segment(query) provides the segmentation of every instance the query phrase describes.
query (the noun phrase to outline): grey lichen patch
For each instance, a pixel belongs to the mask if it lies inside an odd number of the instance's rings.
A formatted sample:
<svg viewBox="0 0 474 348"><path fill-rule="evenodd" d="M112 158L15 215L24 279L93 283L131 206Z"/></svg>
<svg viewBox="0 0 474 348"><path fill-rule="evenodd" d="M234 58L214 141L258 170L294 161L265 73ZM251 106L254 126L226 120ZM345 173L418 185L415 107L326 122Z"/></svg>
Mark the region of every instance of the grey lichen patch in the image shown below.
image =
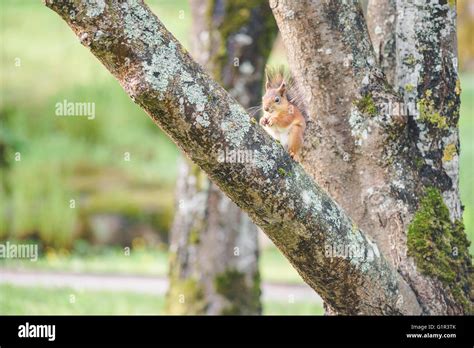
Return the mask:
<svg viewBox="0 0 474 348"><path fill-rule="evenodd" d="M94 40L96 41L100 40L105 36L107 35L103 32L104 31L99 30L98 29L94 35Z"/></svg>
<svg viewBox="0 0 474 348"><path fill-rule="evenodd" d="M182 88L183 93L186 97L189 103L194 104L196 108L196 111L200 112L204 111L207 102L207 98L203 91L203 90L202 86L196 85L198 84L193 83L189 85L183 83Z"/></svg>
<svg viewBox="0 0 474 348"><path fill-rule="evenodd" d="M343 215L339 206L335 204L327 204L323 212L326 217L326 219L329 223L328 227L330 231L335 232L337 232L341 227L341 225L345 224L349 221L343 221ZM350 223L349 225L348 223L348 228L345 230L349 230L352 231L352 223Z"/></svg>
<svg viewBox="0 0 474 348"><path fill-rule="evenodd" d="M354 108L351 108L351 112L349 120L349 126L350 124L352 130L354 131L360 129L364 121L363 115L361 113L356 107L352 107Z"/></svg>
<svg viewBox="0 0 474 348"><path fill-rule="evenodd" d="M348 241L349 245L353 246L354 252L350 258L350 262L364 273L368 273L373 270L379 268L375 265L381 261L381 255L377 245L368 239L364 237L360 230L358 230L349 235Z"/></svg>
<svg viewBox="0 0 474 348"><path fill-rule="evenodd" d="M184 100L193 105L198 113L204 111L209 98L204 94L204 88L200 85L196 83L195 79L183 67L179 57L178 46L173 42L169 42L168 46L162 45L158 48L159 40L152 43L157 46L157 51L152 54L151 65L146 60L142 65L146 80L156 91L164 93L167 89L170 81L178 76L180 77L180 85L184 99L182 104L180 98L180 106L184 104ZM202 126L206 127L210 124L207 115L199 115L197 121Z"/></svg>
<svg viewBox="0 0 474 348"><path fill-rule="evenodd" d="M145 75L145 80L155 89L160 92L165 92L168 86L170 79L176 75L180 68L180 62L176 52L176 47L175 43L171 42L166 46L162 46L159 51L153 54L151 64L147 62L143 62L143 68Z"/></svg>
<svg viewBox="0 0 474 348"><path fill-rule="evenodd" d="M366 274L378 268L381 259L381 255L377 245L366 238L361 230L347 217L343 211L337 204L328 201L323 203L323 209L319 212L325 217L326 229L327 230L325 243L333 250L344 251L337 254L336 257L342 258L347 260L357 269Z"/></svg>
<svg viewBox="0 0 474 348"><path fill-rule="evenodd" d="M355 145L360 146L362 145L363 140L367 139L369 131L369 128L367 124L368 120L355 105L351 109L351 113L349 119L349 124L351 128L351 133L355 140Z"/></svg>
<svg viewBox="0 0 474 348"><path fill-rule="evenodd" d="M87 7L86 15L90 17L95 17L103 13L103 12L105 8L105 4L104 0L87 0L87 4L86 9Z"/></svg>
<svg viewBox="0 0 474 348"><path fill-rule="evenodd" d="M159 32L159 28L154 17L137 1L130 1L121 3L121 7L124 12L124 30L128 39L133 40L138 39L140 40L150 47L161 45L161 33Z"/></svg>
<svg viewBox="0 0 474 348"><path fill-rule="evenodd" d="M369 239L367 239L368 244L371 246L371 249L374 255L373 256L377 258L381 257L380 256L380 252L378 248L377 244L376 244Z"/></svg>
<svg viewBox="0 0 474 348"><path fill-rule="evenodd" d="M232 146L237 147L241 144L245 137L250 127L250 118L243 108L238 104L232 103L229 108L229 112L224 120L221 125L221 129L224 133L225 138L227 142L231 144Z"/></svg>
<svg viewBox="0 0 474 348"><path fill-rule="evenodd" d="M203 127L209 127L210 123L208 114L206 113L205 113L198 115L196 118L196 122Z"/></svg>
<svg viewBox="0 0 474 348"><path fill-rule="evenodd" d="M262 169L265 174L267 175L273 171L274 171L275 165L275 161L271 158L272 152L273 154L273 149L268 146L264 145L261 146L261 151L256 150L254 153L254 163L256 167Z"/></svg>
<svg viewBox="0 0 474 348"><path fill-rule="evenodd" d="M322 206L321 201L317 195L313 191L305 190L302 193L301 197L303 202L303 206L305 210L309 211L311 210L315 212L316 214L320 214L322 209Z"/></svg>

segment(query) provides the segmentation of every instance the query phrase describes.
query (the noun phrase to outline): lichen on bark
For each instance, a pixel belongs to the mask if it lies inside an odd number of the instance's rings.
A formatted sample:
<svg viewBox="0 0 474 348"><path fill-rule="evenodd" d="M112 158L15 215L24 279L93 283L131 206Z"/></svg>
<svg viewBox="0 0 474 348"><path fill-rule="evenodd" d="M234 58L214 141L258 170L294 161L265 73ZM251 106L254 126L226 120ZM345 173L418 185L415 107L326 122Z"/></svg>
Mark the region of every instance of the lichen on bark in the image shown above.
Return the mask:
<svg viewBox="0 0 474 348"><path fill-rule="evenodd" d="M435 127L439 129L444 130L448 129L448 126L446 117L440 114L440 112L436 109L434 101L432 99L432 93L429 89L425 91L424 98L419 99L418 104L419 116L421 120L435 126Z"/></svg>
<svg viewBox="0 0 474 348"><path fill-rule="evenodd" d="M447 144L443 152L443 161L448 162L448 161L452 161L454 157L457 153L456 145L452 143L448 144Z"/></svg>

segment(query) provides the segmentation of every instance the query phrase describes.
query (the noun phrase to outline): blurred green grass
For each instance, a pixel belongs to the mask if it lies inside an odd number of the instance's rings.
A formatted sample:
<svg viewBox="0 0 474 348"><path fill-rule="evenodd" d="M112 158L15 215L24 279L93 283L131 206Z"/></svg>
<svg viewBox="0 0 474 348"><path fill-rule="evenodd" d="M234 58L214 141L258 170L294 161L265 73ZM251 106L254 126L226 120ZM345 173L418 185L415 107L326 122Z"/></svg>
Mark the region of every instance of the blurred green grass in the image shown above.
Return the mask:
<svg viewBox="0 0 474 348"><path fill-rule="evenodd" d="M0 284L0 315L44 315L48 314L55 315L102 315L139 315L164 314L164 297L126 292L96 291L80 291L68 288L43 288L39 287L33 288L14 286L6 284ZM290 303L274 301L263 302L263 314L286 315L320 315L324 312L322 306L314 303L298 302ZM74 304L70 300L72 295L74 295Z"/></svg>
<svg viewBox="0 0 474 348"><path fill-rule="evenodd" d="M168 251L157 248L141 248L132 249L129 253L125 253L124 249L116 247L99 247L95 248L88 248L87 252L69 251L64 249L58 250L51 248L47 249L43 256L36 261L32 261L23 259L7 259L0 261L0 266L5 269L36 271L45 271L75 273L100 274L126 274L156 276L166 276L168 271Z"/></svg>
<svg viewBox="0 0 474 348"><path fill-rule="evenodd" d="M168 271L168 250L161 248L150 248L139 245L126 254L122 248L114 247L88 247L82 252L75 250L71 252L63 249L59 250L48 248L43 255L34 262L22 259L5 259L0 261L0 266L7 269L18 270L56 271L76 273L107 274L127 274L153 276L166 276ZM266 282L270 282L290 284L304 284L302 279L281 253L275 247L271 246L263 249L260 254L259 263L261 278Z"/></svg>
<svg viewBox="0 0 474 348"><path fill-rule="evenodd" d="M129 292L115 291L81 291L69 288L47 288L37 287L33 288L14 286L7 284L0 284L0 314L5 315L44 315L48 314L57 315L64 315L68 314L77 315L115 315L161 314L164 307L164 297ZM71 295L74 295L74 303L71 303Z"/></svg>
<svg viewBox="0 0 474 348"><path fill-rule="evenodd" d="M2 161L6 170L2 170L0 197L0 238L22 238L39 237L46 245L59 248L70 247L81 232L74 229L79 224L88 225L80 219L100 203L102 211L124 213L150 209L150 200L160 201L163 212L159 216L168 219L160 224L169 229L178 154L176 146L156 127L148 116L130 100L117 82L79 42L74 34L55 13L36 0L15 1L7 0L0 3L0 36L2 44L0 75L1 79L0 122L0 148L4 149ZM187 2L149 1L153 10L170 23L169 27L181 41L187 42L186 34L190 19ZM56 117L55 105L64 101L94 103L96 117L92 120L82 117ZM149 198L137 197L137 188L144 185ZM77 201L78 209L69 209L70 199ZM122 185L110 185L117 176L122 179ZM117 199L127 202L117 208ZM130 161L124 161L125 152L130 154ZM22 161L13 160L18 153ZM106 183L98 187L97 182Z"/></svg>

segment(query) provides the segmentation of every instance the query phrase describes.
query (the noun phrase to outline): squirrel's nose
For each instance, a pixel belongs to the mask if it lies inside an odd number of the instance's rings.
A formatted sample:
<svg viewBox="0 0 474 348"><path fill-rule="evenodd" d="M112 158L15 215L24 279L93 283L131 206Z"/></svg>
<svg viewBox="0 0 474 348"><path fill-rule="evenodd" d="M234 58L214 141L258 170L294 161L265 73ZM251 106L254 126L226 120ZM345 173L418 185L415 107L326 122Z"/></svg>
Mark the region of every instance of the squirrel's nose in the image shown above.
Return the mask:
<svg viewBox="0 0 474 348"><path fill-rule="evenodd" d="M269 111L269 107L267 106L265 106L264 109L264 111L268 112Z"/></svg>

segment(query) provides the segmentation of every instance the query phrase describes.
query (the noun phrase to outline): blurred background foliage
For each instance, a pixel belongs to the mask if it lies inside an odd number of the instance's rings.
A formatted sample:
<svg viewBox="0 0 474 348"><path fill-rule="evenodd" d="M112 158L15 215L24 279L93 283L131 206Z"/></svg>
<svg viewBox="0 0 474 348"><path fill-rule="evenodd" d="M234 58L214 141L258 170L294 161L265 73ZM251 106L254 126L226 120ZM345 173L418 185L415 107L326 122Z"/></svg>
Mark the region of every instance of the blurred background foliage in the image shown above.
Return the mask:
<svg viewBox="0 0 474 348"><path fill-rule="evenodd" d="M36 263L13 260L0 260L0 267L99 273L116 272L165 276L167 269L167 252L168 232L173 219L174 188L177 169L178 149L128 97L114 78L79 42L77 38L58 16L36 0L2 0L0 7L1 75L0 109L0 241L33 241L39 244L41 257ZM474 82L474 0L458 0L459 22L459 50L462 97L460 126L461 138L461 196L465 206L464 221L470 240L474 237ZM148 0L150 7L184 46L189 46L188 37L191 19L187 1ZM284 258L269 242L264 242L261 259L262 281L302 284L302 281ZM28 298L27 290L1 284L0 295L12 300L0 302L0 313L19 313L29 307L33 313L45 313L49 307L21 306L13 299ZM72 102L89 102L95 104L95 117L92 121L86 117L59 117L55 115L55 105L65 100ZM300 304L289 309L288 303L264 303L266 313L320 313L323 309ZM99 313L136 313L137 308L152 308L155 314L161 311L162 301L129 308L126 304L134 295L121 297L122 305L115 308L101 307ZM272 53L271 63L285 63L283 46L279 42ZM129 257L124 257L123 247L130 247L133 251ZM91 313L83 308L70 313ZM63 307L58 313L69 313ZM154 302L143 296L142 301ZM131 160L125 161L127 153Z"/></svg>

